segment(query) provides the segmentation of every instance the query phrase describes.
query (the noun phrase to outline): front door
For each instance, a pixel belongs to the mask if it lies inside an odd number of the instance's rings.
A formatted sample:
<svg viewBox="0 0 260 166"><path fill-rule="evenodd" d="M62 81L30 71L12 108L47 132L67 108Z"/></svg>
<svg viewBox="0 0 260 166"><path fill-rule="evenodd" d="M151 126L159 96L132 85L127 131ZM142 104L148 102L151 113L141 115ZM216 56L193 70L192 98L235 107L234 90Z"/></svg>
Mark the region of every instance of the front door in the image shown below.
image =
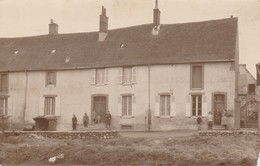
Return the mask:
<svg viewBox="0 0 260 166"><path fill-rule="evenodd" d="M97 112L96 113L96 116L98 116L99 114L100 118L100 122L105 122L105 118L107 107L107 97L105 96L96 96L94 97L93 98L93 111Z"/></svg>
<svg viewBox="0 0 260 166"><path fill-rule="evenodd" d="M222 113L223 109L225 109L225 95L223 94L215 94L214 97L214 113L213 111L214 119L214 125L221 125L221 121Z"/></svg>

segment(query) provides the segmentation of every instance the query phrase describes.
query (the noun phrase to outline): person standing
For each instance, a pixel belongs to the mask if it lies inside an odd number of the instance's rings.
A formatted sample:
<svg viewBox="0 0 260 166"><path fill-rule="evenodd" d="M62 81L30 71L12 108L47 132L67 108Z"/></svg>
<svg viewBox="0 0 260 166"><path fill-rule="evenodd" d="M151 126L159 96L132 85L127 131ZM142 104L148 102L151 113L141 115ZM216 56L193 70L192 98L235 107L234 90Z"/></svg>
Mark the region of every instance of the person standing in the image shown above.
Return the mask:
<svg viewBox="0 0 260 166"><path fill-rule="evenodd" d="M88 127L89 122L89 118L86 112L83 117L83 121L84 127Z"/></svg>
<svg viewBox="0 0 260 166"><path fill-rule="evenodd" d="M201 130L201 126L202 118L199 116L198 115L197 122L198 130Z"/></svg>
<svg viewBox="0 0 260 166"><path fill-rule="evenodd" d="M111 115L109 111L107 111L105 120L106 128L110 128L111 126Z"/></svg>
<svg viewBox="0 0 260 166"><path fill-rule="evenodd" d="M77 116L76 118L75 114L73 114L72 121L72 126L73 130L76 130L77 124Z"/></svg>
<svg viewBox="0 0 260 166"><path fill-rule="evenodd" d="M223 109L222 114L221 120L221 124L226 130L227 128L227 113L226 109Z"/></svg>
<svg viewBox="0 0 260 166"><path fill-rule="evenodd" d="M209 112L208 115L208 129L211 130L213 125L213 119L212 112Z"/></svg>
<svg viewBox="0 0 260 166"><path fill-rule="evenodd" d="M93 109L91 115L91 123L94 124L96 123L96 113Z"/></svg>

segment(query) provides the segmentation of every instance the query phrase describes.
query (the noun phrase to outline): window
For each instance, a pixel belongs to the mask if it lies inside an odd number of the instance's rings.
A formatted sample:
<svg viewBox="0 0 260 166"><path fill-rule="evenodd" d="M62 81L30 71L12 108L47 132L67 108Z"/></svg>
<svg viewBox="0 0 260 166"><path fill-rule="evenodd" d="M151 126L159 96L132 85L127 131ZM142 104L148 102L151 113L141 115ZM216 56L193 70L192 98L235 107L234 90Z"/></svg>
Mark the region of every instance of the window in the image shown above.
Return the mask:
<svg viewBox="0 0 260 166"><path fill-rule="evenodd" d="M8 101L7 97L0 97L0 115L6 115L8 114L7 110L8 112Z"/></svg>
<svg viewBox="0 0 260 166"><path fill-rule="evenodd" d="M96 69L96 84L104 84L105 82L105 70L103 69Z"/></svg>
<svg viewBox="0 0 260 166"><path fill-rule="evenodd" d="M132 82L132 68L123 68L123 84L131 84Z"/></svg>
<svg viewBox="0 0 260 166"><path fill-rule="evenodd" d="M163 116L170 116L170 95L160 95L160 115Z"/></svg>
<svg viewBox="0 0 260 166"><path fill-rule="evenodd" d="M119 81L120 84L127 85L131 85L135 83L136 83L136 79L137 67L127 67L123 68L120 68Z"/></svg>
<svg viewBox="0 0 260 166"><path fill-rule="evenodd" d="M202 95L192 95L192 116L201 116L202 114Z"/></svg>
<svg viewBox="0 0 260 166"><path fill-rule="evenodd" d="M46 77L46 84L47 86L50 85L56 86L56 72L47 72Z"/></svg>
<svg viewBox="0 0 260 166"><path fill-rule="evenodd" d="M45 97L44 104L44 115L55 115L55 97Z"/></svg>
<svg viewBox="0 0 260 166"><path fill-rule="evenodd" d="M255 94L255 84L249 84L248 87L248 94L253 94L251 95Z"/></svg>
<svg viewBox="0 0 260 166"><path fill-rule="evenodd" d="M122 96L122 115L125 116L132 116L132 96Z"/></svg>
<svg viewBox="0 0 260 166"><path fill-rule="evenodd" d="M8 91L8 75L6 74L0 74L0 92L7 93Z"/></svg>
<svg viewBox="0 0 260 166"><path fill-rule="evenodd" d="M191 68L191 88L194 89L203 89L203 66L201 65L192 65Z"/></svg>
<svg viewBox="0 0 260 166"><path fill-rule="evenodd" d="M104 85L108 84L108 69L106 68L101 68L99 69L92 69L91 72L91 84L94 85Z"/></svg>

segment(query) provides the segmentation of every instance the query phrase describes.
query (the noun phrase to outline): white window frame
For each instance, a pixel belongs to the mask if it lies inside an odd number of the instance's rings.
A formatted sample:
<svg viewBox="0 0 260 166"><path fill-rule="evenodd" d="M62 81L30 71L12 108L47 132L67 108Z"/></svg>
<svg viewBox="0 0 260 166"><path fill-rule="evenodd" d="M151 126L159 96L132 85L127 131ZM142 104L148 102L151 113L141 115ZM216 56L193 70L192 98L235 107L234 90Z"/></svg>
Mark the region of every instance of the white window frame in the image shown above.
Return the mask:
<svg viewBox="0 0 260 166"><path fill-rule="evenodd" d="M161 94L160 97L160 117L170 117L171 115L171 95L169 94Z"/></svg>
<svg viewBox="0 0 260 166"><path fill-rule="evenodd" d="M104 85L105 83L105 69L103 68L98 68L100 69L96 69L95 75L96 73L95 79L95 83L98 85Z"/></svg>
<svg viewBox="0 0 260 166"><path fill-rule="evenodd" d="M132 84L132 67L124 67L123 70L123 74L122 81L124 85L128 85Z"/></svg>
<svg viewBox="0 0 260 166"><path fill-rule="evenodd" d="M2 115L7 116L8 114L8 97L2 96L1 95L0 100L3 100L3 104L0 108L0 115Z"/></svg>
<svg viewBox="0 0 260 166"><path fill-rule="evenodd" d="M49 116L47 115L51 116L55 116L55 109L56 105L55 98L54 96L48 96L44 98L44 116Z"/></svg>
<svg viewBox="0 0 260 166"><path fill-rule="evenodd" d="M122 116L125 117L132 117L133 115L133 95L122 95ZM126 107L125 105L126 103Z"/></svg>
<svg viewBox="0 0 260 166"><path fill-rule="evenodd" d="M202 111L203 108L202 103L202 98L203 96L199 94L197 96L197 94L195 95L191 95L191 114L192 116L202 116L203 109ZM195 115L194 114L193 109L194 111L194 105L192 104L194 104L193 100L195 97ZM199 112L199 103L200 105L200 115ZM200 98L200 104L199 101L199 96Z"/></svg>

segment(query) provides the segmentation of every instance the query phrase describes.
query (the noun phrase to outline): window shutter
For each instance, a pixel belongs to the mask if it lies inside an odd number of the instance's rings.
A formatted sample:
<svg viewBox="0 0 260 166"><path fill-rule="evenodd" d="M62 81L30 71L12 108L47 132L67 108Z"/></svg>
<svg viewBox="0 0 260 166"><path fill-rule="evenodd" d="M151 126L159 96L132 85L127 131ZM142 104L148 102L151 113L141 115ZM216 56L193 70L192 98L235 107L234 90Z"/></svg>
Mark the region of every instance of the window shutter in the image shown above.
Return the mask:
<svg viewBox="0 0 260 166"><path fill-rule="evenodd" d="M159 95L156 95L155 109L154 116L160 116L160 108Z"/></svg>
<svg viewBox="0 0 260 166"><path fill-rule="evenodd" d="M136 107L137 103L136 105L136 97L134 96L132 96L132 116L135 116L137 112Z"/></svg>
<svg viewBox="0 0 260 166"><path fill-rule="evenodd" d="M60 100L61 102L60 96L56 96L58 97L55 97L55 116L60 116L61 108L61 104Z"/></svg>
<svg viewBox="0 0 260 166"><path fill-rule="evenodd" d="M176 116L176 109L175 96L173 95L171 95L171 103L170 107L171 109L170 116Z"/></svg>
<svg viewBox="0 0 260 166"><path fill-rule="evenodd" d="M186 117L191 117L191 96L189 95L187 95L186 108Z"/></svg>
<svg viewBox="0 0 260 166"><path fill-rule="evenodd" d="M48 72L46 72L45 75L45 86L48 86Z"/></svg>
<svg viewBox="0 0 260 166"><path fill-rule="evenodd" d="M7 116L12 116L13 114L13 102L11 97L10 97L6 100L8 100L7 103L8 101L7 105L8 109L7 107Z"/></svg>
<svg viewBox="0 0 260 166"><path fill-rule="evenodd" d="M120 116L121 118L122 114L122 96L119 96L118 99L118 116Z"/></svg>
<svg viewBox="0 0 260 166"><path fill-rule="evenodd" d="M107 84L109 83L109 75L107 67L106 69L103 70L105 70L104 73L104 83Z"/></svg>
<svg viewBox="0 0 260 166"><path fill-rule="evenodd" d="M96 82L96 69L91 69L91 83L93 86Z"/></svg>
<svg viewBox="0 0 260 166"><path fill-rule="evenodd" d="M53 76L54 78L53 79L55 88L56 86L56 82L57 78L55 77L57 77L57 73L55 72L53 72Z"/></svg>
<svg viewBox="0 0 260 166"><path fill-rule="evenodd" d="M207 96L205 95L203 95L202 100L202 116L205 117L208 115L208 111L207 100Z"/></svg>
<svg viewBox="0 0 260 166"><path fill-rule="evenodd" d="M136 83L137 79L137 67L133 67L132 70L132 83Z"/></svg>
<svg viewBox="0 0 260 166"><path fill-rule="evenodd" d="M122 84L123 70L123 68L119 68L118 77L118 83L121 84Z"/></svg>
<svg viewBox="0 0 260 166"><path fill-rule="evenodd" d="M45 98L44 97L40 97L39 110L39 114L40 116L44 116L44 108Z"/></svg>

